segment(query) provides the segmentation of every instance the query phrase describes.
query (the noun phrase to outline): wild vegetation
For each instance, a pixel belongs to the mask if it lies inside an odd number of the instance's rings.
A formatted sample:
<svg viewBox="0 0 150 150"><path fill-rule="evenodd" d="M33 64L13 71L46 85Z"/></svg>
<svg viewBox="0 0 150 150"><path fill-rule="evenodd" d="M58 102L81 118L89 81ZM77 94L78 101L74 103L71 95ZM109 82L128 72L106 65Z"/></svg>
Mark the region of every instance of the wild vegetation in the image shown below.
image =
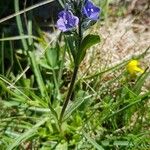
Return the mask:
<svg viewBox="0 0 150 150"><path fill-rule="evenodd" d="M150 63L149 58L150 42L147 38L149 35L149 18L144 16L149 16L149 9L148 0L144 0L140 2L137 0L129 1L125 0L121 1L105 0L60 0L56 1L50 0L30 2L26 0L22 1L16 0L5 3L5 0L0 0L0 6L1 10L0 15L0 82L0 149L5 150L70 150L149 150L150 146L150 72L149 67Z"/></svg>

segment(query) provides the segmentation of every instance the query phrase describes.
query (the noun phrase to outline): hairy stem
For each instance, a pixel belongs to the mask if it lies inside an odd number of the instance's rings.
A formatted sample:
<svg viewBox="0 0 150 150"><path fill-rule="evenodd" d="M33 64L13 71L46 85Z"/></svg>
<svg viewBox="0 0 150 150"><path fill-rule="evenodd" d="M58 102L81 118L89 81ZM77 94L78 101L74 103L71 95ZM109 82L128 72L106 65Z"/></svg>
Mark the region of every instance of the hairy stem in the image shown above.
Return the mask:
<svg viewBox="0 0 150 150"><path fill-rule="evenodd" d="M64 114L70 99L74 88L75 81L77 76L78 70L80 64L78 60L79 60L80 56L80 48L83 34L82 36L82 29L81 24L82 20L80 19L81 15L80 12L78 18L79 18L78 33L78 46L76 47L77 49L77 55L74 62L75 64L75 65L71 81L70 86L68 91L67 96L64 102L61 112L59 120L60 125L61 124L63 119Z"/></svg>
<svg viewBox="0 0 150 150"><path fill-rule="evenodd" d="M60 116L59 122L61 123L65 112L66 108L68 104L73 91L76 78L78 70L78 66L77 65L74 69L73 75L71 81L68 93L67 92L67 96L63 105Z"/></svg>

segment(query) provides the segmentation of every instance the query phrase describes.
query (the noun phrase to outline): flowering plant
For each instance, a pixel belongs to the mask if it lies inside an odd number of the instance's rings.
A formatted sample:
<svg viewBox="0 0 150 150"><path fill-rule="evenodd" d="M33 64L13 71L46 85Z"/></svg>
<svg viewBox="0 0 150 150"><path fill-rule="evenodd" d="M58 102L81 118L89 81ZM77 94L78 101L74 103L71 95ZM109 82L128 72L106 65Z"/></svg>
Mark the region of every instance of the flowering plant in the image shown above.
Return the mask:
<svg viewBox="0 0 150 150"><path fill-rule="evenodd" d="M62 31L62 32L65 37L66 41L68 44L68 48L70 51L74 60L74 69L72 78L68 92L66 99L64 102L61 112L60 117L60 122L62 122L63 116L65 112L67 106L73 91L76 78L79 66L82 61L83 60L86 53L86 50L95 44L98 44L96 43L100 42L100 37L97 35L88 34L88 35L84 37L84 31L92 25L94 25L89 23L89 22L93 22L96 23L96 22L99 18L100 12L101 12L99 7L96 6L93 2L89 0L77 1L68 0L63 10L58 14L58 18L57 23L56 25L58 29Z"/></svg>

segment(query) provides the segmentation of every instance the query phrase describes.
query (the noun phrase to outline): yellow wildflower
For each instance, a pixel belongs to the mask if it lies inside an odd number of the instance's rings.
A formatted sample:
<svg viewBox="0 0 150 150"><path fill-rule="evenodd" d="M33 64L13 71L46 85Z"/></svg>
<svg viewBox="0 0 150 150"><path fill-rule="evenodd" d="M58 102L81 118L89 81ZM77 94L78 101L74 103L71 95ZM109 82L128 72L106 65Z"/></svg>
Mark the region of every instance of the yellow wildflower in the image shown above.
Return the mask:
<svg viewBox="0 0 150 150"><path fill-rule="evenodd" d="M139 72L142 73L145 71L139 67L139 62L136 60L131 60L127 65L127 71L132 75L137 75L135 74Z"/></svg>

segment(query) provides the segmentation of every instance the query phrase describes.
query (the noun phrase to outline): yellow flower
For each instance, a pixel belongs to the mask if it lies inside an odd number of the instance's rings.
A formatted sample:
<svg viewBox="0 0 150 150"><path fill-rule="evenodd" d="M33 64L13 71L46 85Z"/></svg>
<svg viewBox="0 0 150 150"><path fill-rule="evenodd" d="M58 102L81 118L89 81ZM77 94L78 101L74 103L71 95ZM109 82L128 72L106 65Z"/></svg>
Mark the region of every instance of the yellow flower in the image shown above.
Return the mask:
<svg viewBox="0 0 150 150"><path fill-rule="evenodd" d="M136 60L131 60L127 65L127 71L132 75L137 75L135 74L139 72L142 73L145 71L139 67L139 62Z"/></svg>

